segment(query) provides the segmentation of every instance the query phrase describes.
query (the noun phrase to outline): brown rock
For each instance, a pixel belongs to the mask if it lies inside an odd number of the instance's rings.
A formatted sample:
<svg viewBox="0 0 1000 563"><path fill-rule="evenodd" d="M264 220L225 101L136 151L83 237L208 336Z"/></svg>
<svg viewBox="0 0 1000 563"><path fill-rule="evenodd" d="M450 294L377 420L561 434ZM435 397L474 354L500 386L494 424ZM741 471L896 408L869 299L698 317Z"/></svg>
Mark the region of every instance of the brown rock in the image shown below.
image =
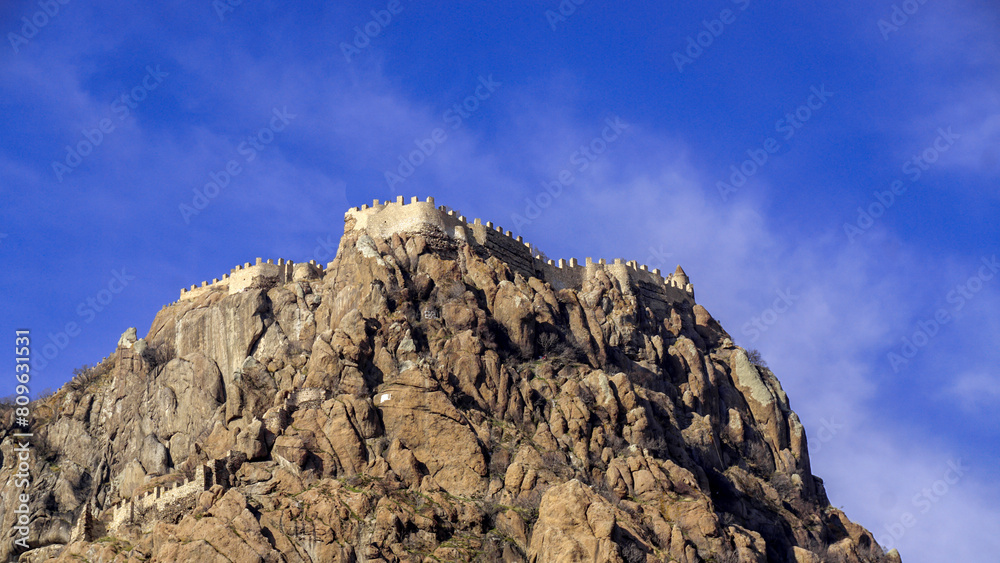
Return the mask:
<svg viewBox="0 0 1000 563"><path fill-rule="evenodd" d="M548 490L542 498L538 519L532 532L528 558L531 563L552 562L621 562L617 544L609 538L615 525L614 510L607 502L585 485L574 479Z"/></svg>

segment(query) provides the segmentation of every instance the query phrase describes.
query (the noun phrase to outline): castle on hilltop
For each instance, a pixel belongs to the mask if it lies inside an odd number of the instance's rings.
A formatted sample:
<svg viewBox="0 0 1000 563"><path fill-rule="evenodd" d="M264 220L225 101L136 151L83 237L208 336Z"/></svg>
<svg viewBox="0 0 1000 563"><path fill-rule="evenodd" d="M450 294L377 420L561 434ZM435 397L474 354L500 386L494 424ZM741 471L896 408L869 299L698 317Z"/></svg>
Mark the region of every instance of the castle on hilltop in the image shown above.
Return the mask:
<svg viewBox="0 0 1000 563"><path fill-rule="evenodd" d="M255 264L247 263L238 265L220 279L216 278L210 283L204 280L200 286L192 285L189 289L181 288L180 300L187 300L194 299L212 290L221 289L227 290L230 295L252 288L266 288L294 281L318 279L326 268L313 260L308 263L295 263L288 260L278 259L276 264L271 258L264 262L258 257Z"/></svg>
<svg viewBox="0 0 1000 563"><path fill-rule="evenodd" d="M489 222L476 218L471 222L462 214L445 206L436 207L433 196L421 201L415 196L406 204L402 195L394 201L373 200L373 204L350 208L345 214L345 234L360 231L377 238L386 239L397 233L415 233L436 230L456 240L473 245L481 255L495 257L523 276L543 279L557 289L581 287L584 280L594 277L598 271L603 271L619 281L624 291L637 293L654 302L694 302L693 286L680 266L665 278L659 270L618 258L609 263L602 259L595 262L589 257L581 264L576 258L553 260L545 258L535 246ZM283 259L263 261L258 257L255 264L247 263L232 269L228 275L181 290L180 300L189 300L214 290L226 290L230 295L251 288L267 288L290 282L321 278L327 267L314 261L299 264Z"/></svg>

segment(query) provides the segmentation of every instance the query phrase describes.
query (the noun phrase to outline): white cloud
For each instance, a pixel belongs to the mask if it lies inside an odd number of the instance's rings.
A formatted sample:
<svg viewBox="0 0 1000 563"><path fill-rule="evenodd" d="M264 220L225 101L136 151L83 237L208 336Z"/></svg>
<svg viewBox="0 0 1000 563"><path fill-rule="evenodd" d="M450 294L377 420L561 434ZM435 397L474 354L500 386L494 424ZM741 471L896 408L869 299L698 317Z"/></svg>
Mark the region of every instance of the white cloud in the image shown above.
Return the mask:
<svg viewBox="0 0 1000 563"><path fill-rule="evenodd" d="M492 137L467 124L448 138L399 190L405 194L438 196L438 201L512 229L509 219L564 169L573 169L574 181L526 230L525 237L555 257L554 248L581 259L586 256L634 259L668 271L678 262L690 273L700 302L716 315L739 343L760 348L785 387L814 444L814 472L824 478L833 503L881 537L922 489L941 479L953 453L939 442L954 435L922 436L881 417L879 400L890 376L884 353L927 307L912 298L929 284L947 288L945 274L925 270L933 257L904 246L889 265L875 248L892 237L876 230L866 234L865 244L848 245L843 237L813 240L769 215L763 201L771 191L764 176L723 204L714 188L715 177L696 168L683 138L656 130L616 107L585 116L571 114L579 93L573 77L563 74L548 82L519 87L507 82L486 105L509 115ZM226 84L217 101L175 92L183 109L195 113L212 103L234 103L230 91L255 93L229 109L224 122L188 126L178 139L160 138L154 147L136 141L149 132L135 131L115 137L116 161L154 163L144 173L172 191L162 197L168 214L230 156L239 137L278 104L303 116L258 164L239 178L240 192L212 203L245 210L273 204L279 217L302 213L302 223L293 229L315 230L321 236L330 231L326 216L363 202L345 200L345 184L362 175L378 182L359 189L377 194L385 188L382 171L397 164L397 156L442 124L441 110L456 100L418 101L373 68L338 72L321 65L292 64L280 56L222 59L198 56L206 43L194 42L179 50L177 60L198 61L179 69L205 84ZM971 560L1000 551L989 525L1000 518L981 498L998 496L997 484L987 478L988 468L975 467L897 540L906 563ZM968 155L953 161L975 169L998 142L997 101L973 83L961 90L959 100L915 121L907 137L921 149L925 133L952 123L969 146ZM37 79L28 63L12 67L41 106L57 113L58 121L85 125L105 111L105 102L88 97L68 65ZM986 372L970 372L954 381L950 394L965 408L992 408L1000 396L1000 383ZM568 162L578 147L600 134L605 116L618 112L630 125L629 130L583 172ZM790 291L797 299L752 342L742 326L765 313L779 291ZM330 167L297 158L295 143L330 153ZM818 431L827 423L843 426L826 441ZM977 328L967 324L954 330L972 333ZM310 253L312 236L301 244Z"/></svg>
<svg viewBox="0 0 1000 563"><path fill-rule="evenodd" d="M947 390L948 394L966 411L977 412L997 406L1000 402L1000 375L985 373L966 373L956 378Z"/></svg>
<svg viewBox="0 0 1000 563"><path fill-rule="evenodd" d="M883 352L923 309L913 292L925 292L925 285L945 288L947 271L928 275L925 265L931 258L907 246L896 250L894 263L886 264L879 245L851 245L840 239L809 240L785 225L773 223L752 194L740 194L724 205L713 199L712 178L694 169L687 161L682 141L667 141L635 123L628 148L610 153L545 211L540 247L573 231L572 247L581 253L646 260L649 246L662 243L672 262L680 262L692 277L700 301L714 313L739 343L760 347L788 392L815 446L813 471L825 479L832 502L882 538L917 493L941 479L952 456L941 441L949 439L947 428L930 440L881 417L878 397L897 383ZM996 496L997 486L985 478L985 468L977 467L928 510L915 515L915 525L891 540L909 563L975 559L997 548L985 522L997 521L998 510L979 501L984 490ZM740 328L772 304L778 290L790 290L797 298L790 310L777 316L754 345ZM552 146L534 158L558 162L566 149ZM575 131L586 124L562 125L558 130ZM882 242L886 233L869 233ZM820 429L834 427L833 435Z"/></svg>

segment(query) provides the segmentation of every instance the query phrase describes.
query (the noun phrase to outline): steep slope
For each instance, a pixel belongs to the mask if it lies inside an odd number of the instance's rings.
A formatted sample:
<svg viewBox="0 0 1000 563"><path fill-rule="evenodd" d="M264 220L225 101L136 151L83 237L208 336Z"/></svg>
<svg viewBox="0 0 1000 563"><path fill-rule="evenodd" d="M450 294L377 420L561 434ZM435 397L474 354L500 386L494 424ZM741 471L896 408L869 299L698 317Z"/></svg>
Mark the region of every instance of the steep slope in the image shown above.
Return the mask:
<svg viewBox="0 0 1000 563"><path fill-rule="evenodd" d="M308 264L246 265L216 283L188 291L158 314L145 339L127 332L106 362L33 407L36 414L29 550L20 561L458 561L899 562L897 553L883 554L870 534L828 503L821 480L810 472L805 432L773 372L753 363L694 297L681 269L665 280L633 264L554 265L496 230L430 204L400 202L350 210L336 259L326 268ZM12 489L16 441L4 429L0 481ZM16 525L14 495L5 494L0 503L4 530ZM0 558L13 553L10 541L0 546Z"/></svg>

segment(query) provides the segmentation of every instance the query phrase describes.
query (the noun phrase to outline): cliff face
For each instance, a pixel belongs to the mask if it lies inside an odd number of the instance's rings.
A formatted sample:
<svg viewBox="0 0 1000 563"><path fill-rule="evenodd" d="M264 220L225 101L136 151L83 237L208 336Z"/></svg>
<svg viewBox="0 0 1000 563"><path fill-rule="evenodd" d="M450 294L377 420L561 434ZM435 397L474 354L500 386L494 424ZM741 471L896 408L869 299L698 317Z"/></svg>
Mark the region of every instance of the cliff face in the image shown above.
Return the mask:
<svg viewBox="0 0 1000 563"><path fill-rule="evenodd" d="M294 280L261 281L231 293L224 285L199 291L161 310L144 340L126 333L112 356L89 374L35 405L36 458L32 468L30 550L19 560L164 561L456 561L899 562L897 553L883 554L869 533L829 505L821 481L810 472L805 432L773 372L753 364L705 309L680 291L663 295L611 268L589 268L572 285L502 262L472 235L459 237L446 221L418 221L398 230L351 214L336 259L327 269L303 268ZM1 481L11 491L16 458L9 411L4 416ZM0 499L3 530L16 525L12 494ZM5 540L0 556L7 559L13 544Z"/></svg>

